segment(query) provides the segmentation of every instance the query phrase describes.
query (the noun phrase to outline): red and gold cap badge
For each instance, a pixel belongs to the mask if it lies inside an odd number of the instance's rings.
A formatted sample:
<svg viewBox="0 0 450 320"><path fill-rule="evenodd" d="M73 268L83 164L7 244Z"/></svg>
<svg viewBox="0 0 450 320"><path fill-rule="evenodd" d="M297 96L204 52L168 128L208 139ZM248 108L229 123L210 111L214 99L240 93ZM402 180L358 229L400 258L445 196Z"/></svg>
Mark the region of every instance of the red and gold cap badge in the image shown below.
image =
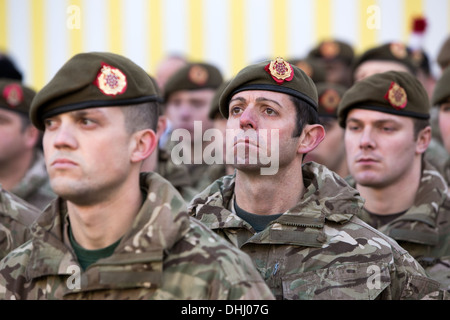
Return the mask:
<svg viewBox="0 0 450 320"><path fill-rule="evenodd" d="M399 110L404 109L407 104L407 96L406 92L400 85L395 82L392 82L389 89L384 98L388 100L391 105L394 109Z"/></svg>
<svg viewBox="0 0 450 320"><path fill-rule="evenodd" d="M199 65L193 65L190 69L188 75L190 81L195 84L199 86L200 86L204 85L207 81L209 77L209 75L207 69Z"/></svg>
<svg viewBox="0 0 450 320"><path fill-rule="evenodd" d="M328 59L332 59L336 57L340 53L340 49L339 44L333 41L324 41L320 46L319 51L322 57Z"/></svg>
<svg viewBox="0 0 450 320"><path fill-rule="evenodd" d="M101 90L103 94L107 95L114 96L118 94L122 94L126 91L127 87L127 80L125 74L117 68L111 66L105 63L102 63L102 67L97 75L95 83L97 87Z"/></svg>
<svg viewBox="0 0 450 320"><path fill-rule="evenodd" d="M282 84L285 81L289 81L293 80L294 72L291 65L280 57L279 57L267 64L265 68L265 69L272 77L278 84Z"/></svg>
<svg viewBox="0 0 450 320"><path fill-rule="evenodd" d="M23 101L24 97L24 95L21 86L17 84L13 83L6 86L3 91L3 97L11 108L15 108L16 107Z"/></svg>
<svg viewBox="0 0 450 320"><path fill-rule="evenodd" d="M323 107L327 113L331 114L335 113L341 99L340 95L339 94L336 90L332 89L328 89L320 96L319 101L319 105Z"/></svg>

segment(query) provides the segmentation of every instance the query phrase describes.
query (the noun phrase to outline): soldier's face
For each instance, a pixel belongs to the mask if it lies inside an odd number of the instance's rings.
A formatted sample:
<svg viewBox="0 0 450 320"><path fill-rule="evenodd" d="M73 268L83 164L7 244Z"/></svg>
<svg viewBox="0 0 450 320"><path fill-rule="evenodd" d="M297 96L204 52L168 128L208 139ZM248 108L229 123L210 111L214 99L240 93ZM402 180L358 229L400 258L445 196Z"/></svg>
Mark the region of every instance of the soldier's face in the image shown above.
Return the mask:
<svg viewBox="0 0 450 320"><path fill-rule="evenodd" d="M353 109L348 114L346 122L345 137L345 143L348 167L351 174L359 185L371 187L386 187L406 177L410 171L418 169L413 164L421 157L420 144L414 138L414 124L411 118L393 115L381 112L361 109Z"/></svg>
<svg viewBox="0 0 450 320"><path fill-rule="evenodd" d="M449 99L446 103L441 104L439 112L439 125L444 145L447 151L450 153L450 97Z"/></svg>
<svg viewBox="0 0 450 320"><path fill-rule="evenodd" d="M238 169L244 170L245 169L250 170L260 168L261 164L257 163L252 164L250 158L253 153L255 162L262 156L267 155L272 158L275 154L279 159L279 168L292 163L294 159L298 159L299 154L298 149L300 141L300 137L293 137L294 130L296 129L296 112L295 107L289 96L286 94L275 92L255 90L250 90L235 94L231 99L229 105L229 116L227 122L227 131L233 132L233 149L235 160L234 166ZM245 150L244 156L240 157L238 149ZM255 133L248 135L248 138L244 137L242 133Z"/></svg>
<svg viewBox="0 0 450 320"><path fill-rule="evenodd" d="M106 197L113 197L120 188L129 179L131 150L133 141L130 134L126 132L123 112L117 107L105 107L79 110L60 114L46 119L43 143L46 164L50 179L51 185L55 193L66 199L75 203L91 204Z"/></svg>
<svg viewBox="0 0 450 320"><path fill-rule="evenodd" d="M171 122L173 128L175 129L182 128L188 130L192 135L194 132L194 121L201 121L203 132L212 127L212 122L208 117L211 102L214 96L215 91L211 89L204 89L200 90L182 90L171 94L167 102L166 109L166 113L168 118Z"/></svg>
<svg viewBox="0 0 450 320"><path fill-rule="evenodd" d="M14 112L0 108L0 163L9 163L12 161L17 161L18 158L22 157L24 152L28 149L32 149L36 141L36 137L31 137L27 128L23 128L20 115Z"/></svg>

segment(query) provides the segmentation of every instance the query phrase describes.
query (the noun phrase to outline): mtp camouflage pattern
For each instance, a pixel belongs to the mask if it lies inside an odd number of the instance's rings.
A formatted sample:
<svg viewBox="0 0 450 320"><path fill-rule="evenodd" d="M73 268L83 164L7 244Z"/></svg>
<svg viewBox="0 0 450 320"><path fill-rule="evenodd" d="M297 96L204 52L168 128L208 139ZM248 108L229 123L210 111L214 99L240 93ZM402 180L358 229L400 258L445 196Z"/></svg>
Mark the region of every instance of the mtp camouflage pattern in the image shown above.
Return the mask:
<svg viewBox="0 0 450 320"><path fill-rule="evenodd" d="M39 149L36 149L34 158L31 166L20 182L10 191L24 200L42 210L53 200L56 196L51 188L43 154Z"/></svg>
<svg viewBox="0 0 450 320"><path fill-rule="evenodd" d="M3 189L0 184L0 259L17 247L22 244L30 238L30 232L29 228L30 226L40 213L40 210L21 199L15 195Z"/></svg>
<svg viewBox="0 0 450 320"><path fill-rule="evenodd" d="M123 237L111 256L97 261L79 274L80 267L74 254L68 236L68 217L65 202L59 198L52 202L32 226L32 239L13 251L0 262L0 299L11 299L273 299L270 291L253 266L249 257L235 248L212 232L202 224L188 216L184 202L180 195L168 182L156 173L142 173L141 178L141 188L147 192L147 197L130 230Z"/></svg>
<svg viewBox="0 0 450 320"><path fill-rule="evenodd" d="M363 220L375 228L394 239L416 259L426 270L430 277L440 282L443 289L450 290L450 201L447 184L444 179L437 170L426 161L424 161L420 185L416 195L414 205L403 214L392 221L384 225L379 225L366 210L363 210L357 215ZM348 177L347 180L351 186L356 186L355 182L352 177Z"/></svg>
<svg viewBox="0 0 450 320"><path fill-rule="evenodd" d="M237 216L233 209L235 176L226 176L216 181L195 198L188 206L189 213L204 223L225 239L248 254L277 299L419 299L438 290L439 284L426 276L425 271L409 253L398 245L395 241L369 226L356 216L362 208L363 201L358 192L337 175L321 165L312 162L303 165L303 177L306 190L304 195L298 204L273 221L262 231L258 233L248 223Z"/></svg>

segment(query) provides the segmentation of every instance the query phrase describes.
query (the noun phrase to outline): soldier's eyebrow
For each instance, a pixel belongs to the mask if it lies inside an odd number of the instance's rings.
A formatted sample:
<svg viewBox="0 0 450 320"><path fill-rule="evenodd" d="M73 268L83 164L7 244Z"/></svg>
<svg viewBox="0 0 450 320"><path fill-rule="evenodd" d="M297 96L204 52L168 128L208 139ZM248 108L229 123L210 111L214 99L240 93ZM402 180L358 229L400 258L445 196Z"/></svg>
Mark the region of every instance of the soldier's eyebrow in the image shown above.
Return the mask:
<svg viewBox="0 0 450 320"><path fill-rule="evenodd" d="M283 107L278 101L270 99L264 97L260 97L256 99L256 102L271 102L277 105L282 108Z"/></svg>

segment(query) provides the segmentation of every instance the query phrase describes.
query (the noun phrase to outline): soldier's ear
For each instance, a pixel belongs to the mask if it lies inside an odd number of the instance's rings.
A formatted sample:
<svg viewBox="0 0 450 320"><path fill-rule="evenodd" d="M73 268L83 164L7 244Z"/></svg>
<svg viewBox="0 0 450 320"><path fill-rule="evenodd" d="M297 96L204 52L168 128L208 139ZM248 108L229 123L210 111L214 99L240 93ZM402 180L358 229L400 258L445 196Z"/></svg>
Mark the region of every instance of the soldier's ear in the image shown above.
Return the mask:
<svg viewBox="0 0 450 320"><path fill-rule="evenodd" d="M319 124L315 124L311 125L305 125L299 140L299 145L297 151L298 153L303 154L307 153L311 151L316 148L325 137L325 130L323 126Z"/></svg>
<svg viewBox="0 0 450 320"><path fill-rule="evenodd" d="M432 134L431 132L431 128L432 127L428 126L427 127L421 130L418 135L417 138L416 153L421 154L425 153L431 141Z"/></svg>
<svg viewBox="0 0 450 320"><path fill-rule="evenodd" d="M144 129L146 130L141 130L134 133L132 137L132 140L130 144L131 158L130 157L131 162L140 162L144 160L150 156L156 148L158 144L158 139L154 131L150 129Z"/></svg>

